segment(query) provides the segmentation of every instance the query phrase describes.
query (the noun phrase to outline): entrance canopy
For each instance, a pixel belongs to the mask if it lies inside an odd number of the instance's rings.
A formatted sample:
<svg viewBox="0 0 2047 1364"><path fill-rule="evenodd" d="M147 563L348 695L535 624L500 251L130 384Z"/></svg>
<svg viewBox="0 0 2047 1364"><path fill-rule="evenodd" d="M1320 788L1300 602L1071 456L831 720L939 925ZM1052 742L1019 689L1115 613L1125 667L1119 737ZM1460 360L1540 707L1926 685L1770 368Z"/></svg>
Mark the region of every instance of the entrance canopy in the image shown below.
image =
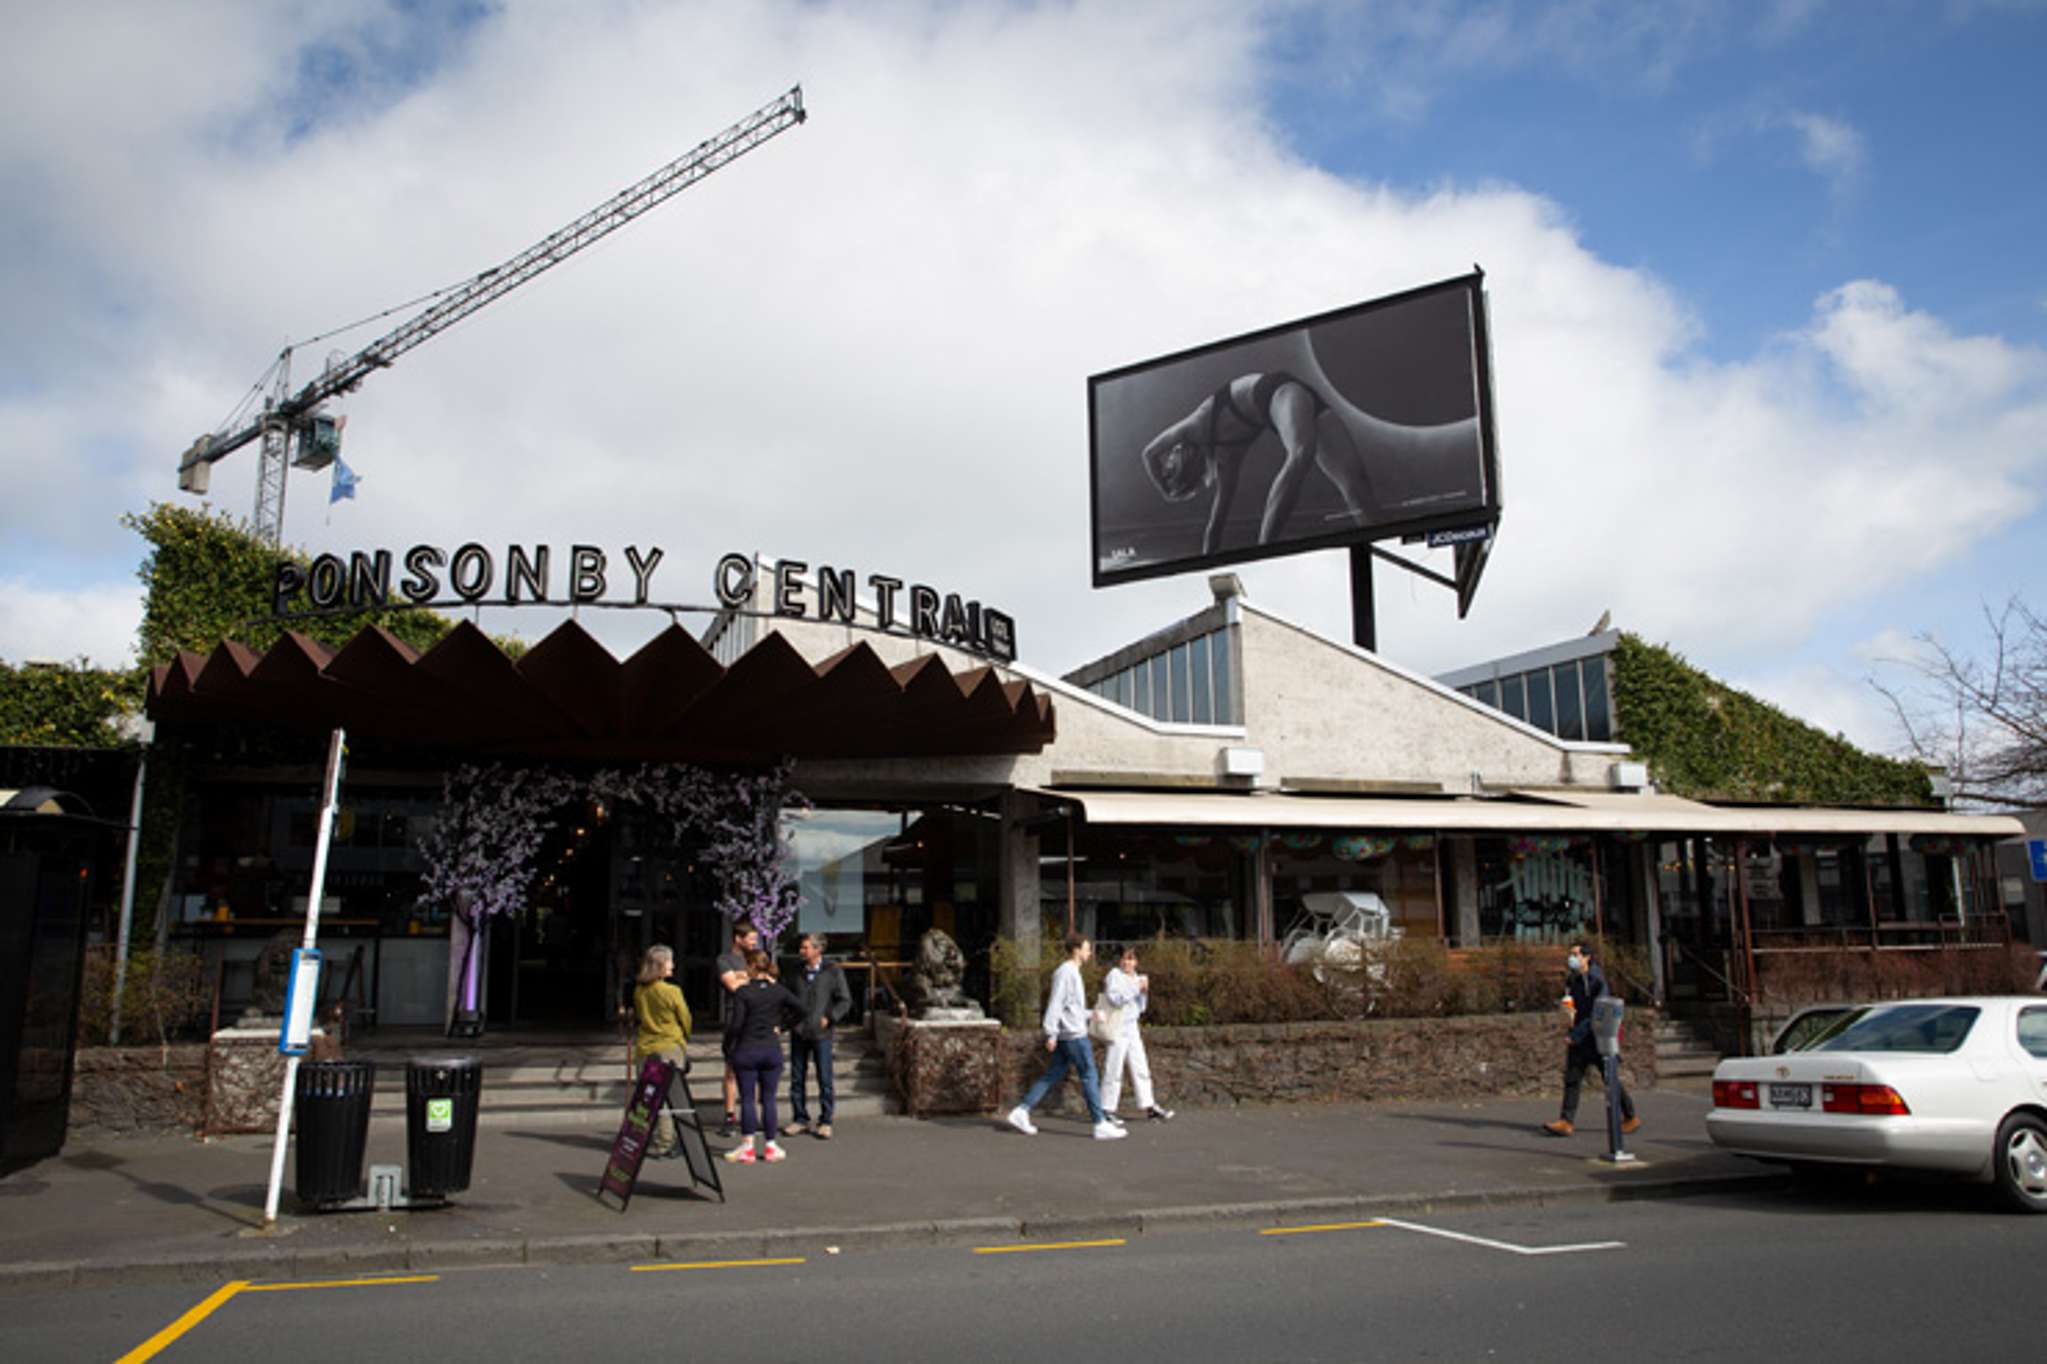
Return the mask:
<svg viewBox="0 0 2047 1364"><path fill-rule="evenodd" d="M1339 798L1281 794L1167 793L1045 791L1045 796L1079 805L1090 824L1258 828L1270 827L1423 830L1474 832L1640 832L1737 836L1923 834L2004 838L2021 831L2014 817L1958 815L1936 810L1712 805L1668 796L1597 792L1522 792L1511 798Z"/></svg>
<svg viewBox="0 0 2047 1364"><path fill-rule="evenodd" d="M673 624L622 663L572 620L559 626L515 662L473 624L464 621L424 654L377 626L365 628L336 653L293 631L263 654L226 641L206 656L186 651L152 673L146 709L159 722L225 725L259 723L320 732L341 725L352 733L493 757L557 760L753 763L793 758L917 757L1037 753L1056 736L1051 700L1024 681L1006 681L990 666L953 673L935 653L891 668L863 641L813 666L778 633L771 633L726 668L685 630Z"/></svg>

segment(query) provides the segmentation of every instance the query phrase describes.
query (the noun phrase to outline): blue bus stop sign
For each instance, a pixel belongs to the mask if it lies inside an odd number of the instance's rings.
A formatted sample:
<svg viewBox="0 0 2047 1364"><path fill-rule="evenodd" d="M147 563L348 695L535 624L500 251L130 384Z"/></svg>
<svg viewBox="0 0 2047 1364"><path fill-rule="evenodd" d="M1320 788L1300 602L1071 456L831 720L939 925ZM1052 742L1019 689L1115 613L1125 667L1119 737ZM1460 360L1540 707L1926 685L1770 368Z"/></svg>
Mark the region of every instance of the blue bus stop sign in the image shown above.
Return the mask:
<svg viewBox="0 0 2047 1364"><path fill-rule="evenodd" d="M2047 882L2047 839L2030 839L2027 844L2033 882Z"/></svg>

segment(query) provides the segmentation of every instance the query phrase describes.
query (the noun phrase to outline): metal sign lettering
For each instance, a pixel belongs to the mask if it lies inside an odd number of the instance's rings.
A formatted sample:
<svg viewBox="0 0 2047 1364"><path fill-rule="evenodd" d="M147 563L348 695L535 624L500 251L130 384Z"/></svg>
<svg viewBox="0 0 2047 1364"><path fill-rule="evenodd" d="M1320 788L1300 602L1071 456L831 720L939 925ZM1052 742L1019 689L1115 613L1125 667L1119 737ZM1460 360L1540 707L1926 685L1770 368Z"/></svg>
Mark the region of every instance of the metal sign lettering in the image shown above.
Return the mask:
<svg viewBox="0 0 2047 1364"><path fill-rule="evenodd" d="M271 582L272 617L410 607L541 606L629 607L708 614L751 611L762 570L752 555L726 554L716 564L711 580L716 606L653 601L653 577L665 554L660 547L625 546L620 564L598 546L575 544L559 555L552 546L513 544L505 548L502 567L490 547L470 541L450 551L434 545L413 545L400 556L387 549L320 554L308 563L277 560ZM930 641L1009 663L1018 656L1014 618L961 594L879 573L861 576L849 568L784 559L771 567L766 615L835 623ZM862 587L872 595L871 606L859 600Z"/></svg>

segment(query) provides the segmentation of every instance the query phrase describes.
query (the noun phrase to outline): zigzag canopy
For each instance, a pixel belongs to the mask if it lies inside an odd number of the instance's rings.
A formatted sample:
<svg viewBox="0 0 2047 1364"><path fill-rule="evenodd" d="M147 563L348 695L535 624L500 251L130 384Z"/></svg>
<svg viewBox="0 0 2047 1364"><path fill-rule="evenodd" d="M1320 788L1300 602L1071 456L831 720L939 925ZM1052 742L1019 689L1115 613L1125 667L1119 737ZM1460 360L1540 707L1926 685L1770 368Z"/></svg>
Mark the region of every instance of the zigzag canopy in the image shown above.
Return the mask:
<svg viewBox="0 0 2047 1364"><path fill-rule="evenodd" d="M673 624L621 663L575 622L568 620L514 662L472 623L462 622L424 654L377 626L366 627L337 652L292 631L262 655L231 640L204 656L188 651L153 671L146 708L159 723L262 723L318 731L332 729L495 757L609 761L680 761L739 764L795 758L924 757L1038 752L1055 737L1052 703L1025 681L1005 681L989 666L952 673L935 654L890 668L864 641L812 666L778 633L771 632L726 668L687 631Z"/></svg>

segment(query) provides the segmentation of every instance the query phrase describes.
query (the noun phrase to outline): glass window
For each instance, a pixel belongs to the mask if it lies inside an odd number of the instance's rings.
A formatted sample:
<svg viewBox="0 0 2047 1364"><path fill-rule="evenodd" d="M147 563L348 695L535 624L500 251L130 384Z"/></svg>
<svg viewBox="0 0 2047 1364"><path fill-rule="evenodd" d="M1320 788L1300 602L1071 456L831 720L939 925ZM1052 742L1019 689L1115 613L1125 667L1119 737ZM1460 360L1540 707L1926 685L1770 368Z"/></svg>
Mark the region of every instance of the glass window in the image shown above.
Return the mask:
<svg viewBox="0 0 2047 1364"><path fill-rule="evenodd" d="M1596 741L1610 741L1613 735L1606 676L1606 661L1603 655L1582 659L1584 694L1585 738Z"/></svg>
<svg viewBox="0 0 2047 1364"><path fill-rule="evenodd" d="M1578 740L1584 738L1584 729L1578 668L1575 661L1558 665L1553 670L1557 724L1556 733L1565 740Z"/></svg>
<svg viewBox="0 0 2047 1364"><path fill-rule="evenodd" d="M1215 722L1219 724L1237 723L1232 701L1232 654L1228 644L1227 632L1213 633L1213 645L1211 651L1213 660L1214 706Z"/></svg>
<svg viewBox="0 0 2047 1364"><path fill-rule="evenodd" d="M1164 719L1170 714L1170 689L1168 679L1168 658L1162 653L1152 657L1147 664L1150 674L1151 702L1148 713L1157 719Z"/></svg>
<svg viewBox="0 0 2047 1364"><path fill-rule="evenodd" d="M1825 1052L1875 1051L1944 1054L1956 1051L1967 1037L1980 1011L1977 1007L1939 1004L1904 1004L1874 1010L1812 1050Z"/></svg>
<svg viewBox="0 0 2047 1364"><path fill-rule="evenodd" d="M1143 662L1133 666L1130 671L1132 680L1132 691L1131 708L1141 713L1150 714L1150 673L1148 668Z"/></svg>
<svg viewBox="0 0 2047 1364"><path fill-rule="evenodd" d="M1517 719L1526 719L1526 711L1523 678L1519 673L1500 679L1499 683L1500 693L1500 709Z"/></svg>
<svg viewBox="0 0 2047 1364"><path fill-rule="evenodd" d="M1192 686L1192 720L1197 723L1215 723L1216 718L1212 706L1211 665L1210 654L1211 636L1203 635L1192 641L1189 654Z"/></svg>
<svg viewBox="0 0 2047 1364"><path fill-rule="evenodd" d="M1551 733L1555 734L1555 718L1548 669L1537 669L1525 675L1528 701L1527 723Z"/></svg>
<svg viewBox="0 0 2047 1364"><path fill-rule="evenodd" d="M2019 1043L2027 1052L2036 1057L2047 1058L2047 1008L2032 1007L2021 1010L2018 1020L2017 1035Z"/></svg>
<svg viewBox="0 0 2047 1364"><path fill-rule="evenodd" d="M1489 680L1478 684L1472 688L1470 693L1475 700L1490 707L1498 708L1499 704L1497 683Z"/></svg>
<svg viewBox="0 0 2047 1364"><path fill-rule="evenodd" d="M1170 715L1173 722L1186 723L1191 719L1190 651L1188 643L1183 643L1170 650L1171 688L1172 692Z"/></svg>

